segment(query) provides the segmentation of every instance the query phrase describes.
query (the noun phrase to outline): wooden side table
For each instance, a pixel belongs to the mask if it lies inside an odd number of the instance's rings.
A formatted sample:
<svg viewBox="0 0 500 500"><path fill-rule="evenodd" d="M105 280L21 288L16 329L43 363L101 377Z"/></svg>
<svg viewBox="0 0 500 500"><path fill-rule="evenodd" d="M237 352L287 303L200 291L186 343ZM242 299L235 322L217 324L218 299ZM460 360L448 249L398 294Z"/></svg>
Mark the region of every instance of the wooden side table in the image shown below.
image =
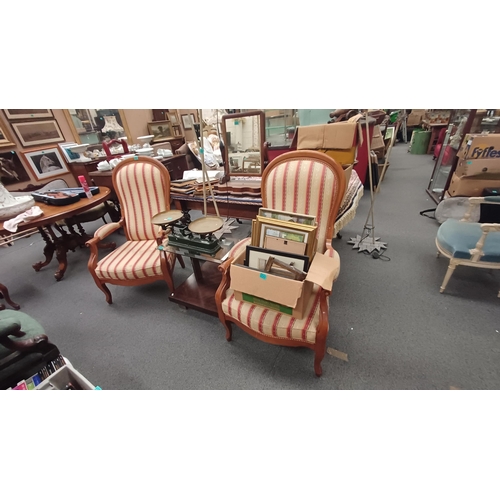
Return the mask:
<svg viewBox="0 0 500 500"><path fill-rule="evenodd" d="M422 122L424 127L431 132L431 135L427 151L427 154L433 154L435 147L437 143L440 132L442 129L447 127L447 124L431 124L427 122Z"/></svg>

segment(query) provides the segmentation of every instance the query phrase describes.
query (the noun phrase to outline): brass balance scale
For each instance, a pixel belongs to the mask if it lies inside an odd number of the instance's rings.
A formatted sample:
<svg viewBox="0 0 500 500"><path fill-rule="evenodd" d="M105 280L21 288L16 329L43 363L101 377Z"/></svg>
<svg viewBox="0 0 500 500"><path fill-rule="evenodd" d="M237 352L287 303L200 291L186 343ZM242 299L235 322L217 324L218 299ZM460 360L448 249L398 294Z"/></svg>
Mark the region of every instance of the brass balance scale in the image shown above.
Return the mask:
<svg viewBox="0 0 500 500"><path fill-rule="evenodd" d="M213 256L222 248L219 239L212 234L219 230L223 227L224 221L220 216L206 169L203 147L200 147L198 139L196 137L201 158L202 168L204 215L198 219L191 221L189 214L178 210L169 210L155 215L152 219L152 223L161 227L163 230L168 231L168 245L174 247L185 249L195 254L205 253ZM207 205L205 183L208 185L217 216L211 216L207 215ZM203 120L201 110L198 110L200 121L200 137L203 137ZM194 130L194 122L192 126Z"/></svg>

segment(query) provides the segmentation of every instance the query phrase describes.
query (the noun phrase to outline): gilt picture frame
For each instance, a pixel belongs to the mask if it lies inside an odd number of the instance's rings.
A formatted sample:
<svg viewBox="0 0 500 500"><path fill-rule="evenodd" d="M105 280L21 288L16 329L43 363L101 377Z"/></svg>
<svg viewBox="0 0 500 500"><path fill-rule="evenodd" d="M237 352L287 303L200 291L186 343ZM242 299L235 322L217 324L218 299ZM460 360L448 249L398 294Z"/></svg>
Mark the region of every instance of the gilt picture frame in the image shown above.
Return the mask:
<svg viewBox="0 0 500 500"><path fill-rule="evenodd" d="M149 134L154 136L152 143L156 143L163 142L173 137L173 133L172 128L170 121L166 120L164 121L160 121L152 122L148 123L148 128Z"/></svg>
<svg viewBox="0 0 500 500"><path fill-rule="evenodd" d="M5 114L9 120L31 119L48 118L52 118L54 113L49 109L5 109Z"/></svg>
<svg viewBox="0 0 500 500"><path fill-rule="evenodd" d="M28 147L46 144L54 144L65 140L63 135L56 120L45 120L41 121L19 122L11 124L23 147Z"/></svg>
<svg viewBox="0 0 500 500"><path fill-rule="evenodd" d="M11 148L16 146L14 141L4 123L0 119L0 148L2 149L7 148Z"/></svg>

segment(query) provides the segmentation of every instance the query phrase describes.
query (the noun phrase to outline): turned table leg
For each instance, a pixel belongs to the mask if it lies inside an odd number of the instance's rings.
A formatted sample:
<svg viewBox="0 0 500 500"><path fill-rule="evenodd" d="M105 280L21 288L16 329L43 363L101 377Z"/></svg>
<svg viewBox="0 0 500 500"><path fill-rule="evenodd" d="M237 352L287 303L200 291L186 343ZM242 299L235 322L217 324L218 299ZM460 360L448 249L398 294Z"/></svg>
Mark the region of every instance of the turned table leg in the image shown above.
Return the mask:
<svg viewBox="0 0 500 500"><path fill-rule="evenodd" d="M9 295L9 294L8 290L6 286L0 283L0 297L3 297L7 303L13 307L14 309L19 310L20 306L12 301ZM0 305L0 310L4 309L5 308L2 303L2 305Z"/></svg>
<svg viewBox="0 0 500 500"><path fill-rule="evenodd" d="M45 261L36 263L32 266L36 272L39 272L42 268L47 266L51 261L53 257L56 248L55 244L51 239L49 235L44 228L40 227L38 229L42 237L46 244L43 250L43 253L45 257Z"/></svg>

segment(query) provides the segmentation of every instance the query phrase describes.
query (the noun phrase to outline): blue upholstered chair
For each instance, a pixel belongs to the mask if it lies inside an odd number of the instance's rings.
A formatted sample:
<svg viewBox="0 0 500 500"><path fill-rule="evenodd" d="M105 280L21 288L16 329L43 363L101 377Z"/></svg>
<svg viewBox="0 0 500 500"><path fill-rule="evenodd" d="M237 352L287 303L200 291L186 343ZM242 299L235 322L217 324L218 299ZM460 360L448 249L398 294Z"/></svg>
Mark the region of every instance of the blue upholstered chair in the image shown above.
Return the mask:
<svg viewBox="0 0 500 500"><path fill-rule="evenodd" d="M477 223L469 221L474 205L486 203L491 204L500 204L500 196L469 198L469 208L461 221L450 219L446 220L439 228L436 239L436 243L438 250L438 258L441 253L450 259L449 267L440 289L441 294L444 290L456 267L460 265L492 269L500 269L500 223ZM500 291L498 297L500 298Z"/></svg>

